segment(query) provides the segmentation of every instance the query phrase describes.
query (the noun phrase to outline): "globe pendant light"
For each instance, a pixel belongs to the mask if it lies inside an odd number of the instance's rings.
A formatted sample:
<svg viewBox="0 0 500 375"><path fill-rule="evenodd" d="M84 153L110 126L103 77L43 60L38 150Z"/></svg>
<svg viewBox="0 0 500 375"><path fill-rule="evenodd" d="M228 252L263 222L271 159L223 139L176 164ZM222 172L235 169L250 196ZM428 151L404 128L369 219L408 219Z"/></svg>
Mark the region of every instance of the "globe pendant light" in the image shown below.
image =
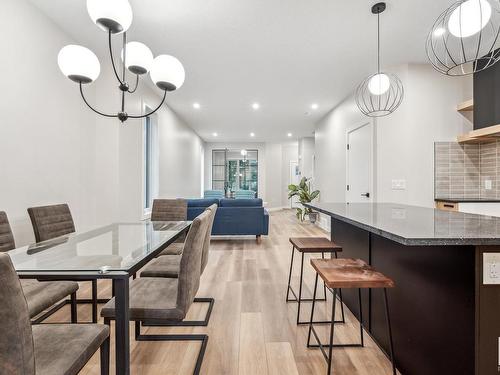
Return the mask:
<svg viewBox="0 0 500 375"><path fill-rule="evenodd" d="M167 92L177 90L183 85L185 78L185 71L179 60L172 56L162 55L154 58L150 49L141 42L127 42L127 31L132 21L132 10L127 0L87 0L87 6L90 17L96 25L108 33L108 41L111 64L121 92L121 110L115 114L105 113L94 108L87 100L84 94L83 85L93 82L98 76L100 72L100 63L95 54L87 48L76 45L69 45L62 48L58 56L58 64L63 74L71 80L79 84L80 93L85 104L96 113L105 117L116 118L123 122L130 118L144 118L159 110L165 101ZM140 76L149 73L156 86L164 91L162 100L156 108L148 113L139 115L130 115L125 110L125 100L126 94L133 94L137 89ZM121 57L122 62L120 75L113 54L112 35L123 33ZM135 85L132 90L127 81L127 71L135 75Z"/></svg>
<svg viewBox="0 0 500 375"><path fill-rule="evenodd" d="M361 112L367 116L372 117L379 117L388 115L396 110L403 100L404 95L404 91L402 83L396 75L380 71L380 15L386 8L386 4L382 2L374 5L371 10L373 14L377 14L377 73L371 75L362 81L357 87L355 97L357 105Z"/></svg>
<svg viewBox="0 0 500 375"><path fill-rule="evenodd" d="M497 62L500 57L500 0L459 0L443 12L437 19L427 37L426 46L427 55L434 68L441 73L452 76L461 76L475 73L488 68Z"/></svg>

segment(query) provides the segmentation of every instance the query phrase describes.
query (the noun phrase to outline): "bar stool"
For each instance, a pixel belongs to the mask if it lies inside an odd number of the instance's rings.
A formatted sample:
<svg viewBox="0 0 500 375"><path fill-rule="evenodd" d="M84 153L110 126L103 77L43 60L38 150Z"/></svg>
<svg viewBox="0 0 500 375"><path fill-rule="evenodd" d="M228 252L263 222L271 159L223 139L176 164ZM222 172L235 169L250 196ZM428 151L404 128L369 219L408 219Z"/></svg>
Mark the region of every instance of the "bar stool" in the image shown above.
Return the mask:
<svg viewBox="0 0 500 375"><path fill-rule="evenodd" d="M392 367L392 374L396 375L396 369L394 359L392 332L390 321L387 294L387 288L393 288L395 285L392 280L374 269L365 262L359 259L311 259L311 264L316 272L315 284L309 326L307 345L308 348L320 348L328 366L327 374L331 374L332 362L332 349L335 347L364 347L362 310L361 297L361 289L383 289L385 311L390 347L390 356ZM337 290L341 288L357 288L359 299L360 344L333 344L334 332L335 302ZM330 340L329 344L322 344L314 327L313 317L315 306L318 280L318 276L321 277L326 286L333 294L333 299L330 334ZM313 345L310 342L312 332L318 344ZM329 348L328 355L326 353L324 347Z"/></svg>
<svg viewBox="0 0 500 375"><path fill-rule="evenodd" d="M324 237L292 237L289 240L292 245L292 250L286 298L286 302L298 302L297 319L297 325L309 324L309 321L300 321L301 302L311 302L314 300L310 298L302 298L303 273L304 261L304 253L321 253L324 260L325 253L330 253L330 259L334 253L335 258L338 258L337 253L342 251L342 247ZM302 254L301 257L301 262L299 288L299 295L297 296L291 285L291 278L293 266L294 254L295 250ZM339 294L341 305L341 312L342 320L336 323L345 323L344 310L342 300L342 293L340 289ZM326 287L324 282L323 288L324 292L324 299L317 299L317 301L326 301ZM317 321L316 324L327 324L332 323L329 321ZM290 290L294 297L293 299L288 298Z"/></svg>

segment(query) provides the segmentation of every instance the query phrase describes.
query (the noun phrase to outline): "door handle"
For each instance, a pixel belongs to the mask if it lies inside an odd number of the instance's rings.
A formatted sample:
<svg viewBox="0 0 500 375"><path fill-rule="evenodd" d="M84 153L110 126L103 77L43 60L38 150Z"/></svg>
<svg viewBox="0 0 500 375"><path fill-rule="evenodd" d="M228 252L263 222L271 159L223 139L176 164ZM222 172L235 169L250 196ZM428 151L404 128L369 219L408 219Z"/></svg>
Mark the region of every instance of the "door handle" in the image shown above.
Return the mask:
<svg viewBox="0 0 500 375"><path fill-rule="evenodd" d="M370 197L370 193L368 192L360 195L363 196L364 196L368 198Z"/></svg>

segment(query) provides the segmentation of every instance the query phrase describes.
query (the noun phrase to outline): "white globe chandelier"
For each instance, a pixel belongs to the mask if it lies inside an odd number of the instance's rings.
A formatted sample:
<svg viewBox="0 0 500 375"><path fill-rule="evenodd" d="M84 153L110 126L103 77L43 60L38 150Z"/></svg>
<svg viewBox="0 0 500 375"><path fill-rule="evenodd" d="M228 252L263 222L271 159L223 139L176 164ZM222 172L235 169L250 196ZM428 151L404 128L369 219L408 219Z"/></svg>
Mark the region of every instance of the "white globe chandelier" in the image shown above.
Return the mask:
<svg viewBox="0 0 500 375"><path fill-rule="evenodd" d="M383 1L372 6L371 10L373 14L377 14L377 73L371 75L364 79L357 87L355 97L357 105L361 112L367 116L372 117L379 117L389 115L397 109L403 100L404 94L404 89L401 81L396 75L389 73L381 72L380 63L380 14L386 9L386 5Z"/></svg>
<svg viewBox="0 0 500 375"><path fill-rule="evenodd" d="M453 4L441 14L434 24L427 37L426 48L427 55L431 63L437 71L450 76L459 76L471 74L488 68L497 62L500 57L500 0L460 0Z"/></svg>
<svg viewBox="0 0 500 375"><path fill-rule="evenodd" d="M58 65L63 74L71 80L79 84L81 96L87 106L97 114L107 117L118 118L122 123L129 118L144 118L157 111L164 103L167 92L179 89L185 81L185 71L179 60L169 55L160 55L154 58L150 49L141 42L127 42L126 32L132 23L132 10L128 0L87 0L87 7L90 18L99 28L108 33L108 40L111 63L122 94L121 109L117 114L104 113L91 106L85 97L83 90L83 85L91 83L98 78L100 71L100 64L98 59L92 51L82 46L76 45L68 45L62 48L58 55ZM148 113L140 115L128 114L125 110L125 94L131 94L135 92L138 86L140 76L149 73L154 84L164 92L161 102L155 109ZM122 65L120 75L113 55L112 40L112 34L123 34L122 40L123 44L121 54ZM135 84L132 90L127 82L127 70L135 76Z"/></svg>

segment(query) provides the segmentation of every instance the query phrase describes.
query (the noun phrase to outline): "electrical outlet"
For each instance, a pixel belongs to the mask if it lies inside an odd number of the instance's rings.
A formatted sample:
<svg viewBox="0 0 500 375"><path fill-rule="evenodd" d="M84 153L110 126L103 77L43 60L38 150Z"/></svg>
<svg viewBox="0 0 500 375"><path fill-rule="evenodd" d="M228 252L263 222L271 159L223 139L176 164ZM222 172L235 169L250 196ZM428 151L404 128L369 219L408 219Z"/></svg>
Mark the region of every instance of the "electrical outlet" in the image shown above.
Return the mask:
<svg viewBox="0 0 500 375"><path fill-rule="evenodd" d="M500 253L483 253L483 284L500 284Z"/></svg>

